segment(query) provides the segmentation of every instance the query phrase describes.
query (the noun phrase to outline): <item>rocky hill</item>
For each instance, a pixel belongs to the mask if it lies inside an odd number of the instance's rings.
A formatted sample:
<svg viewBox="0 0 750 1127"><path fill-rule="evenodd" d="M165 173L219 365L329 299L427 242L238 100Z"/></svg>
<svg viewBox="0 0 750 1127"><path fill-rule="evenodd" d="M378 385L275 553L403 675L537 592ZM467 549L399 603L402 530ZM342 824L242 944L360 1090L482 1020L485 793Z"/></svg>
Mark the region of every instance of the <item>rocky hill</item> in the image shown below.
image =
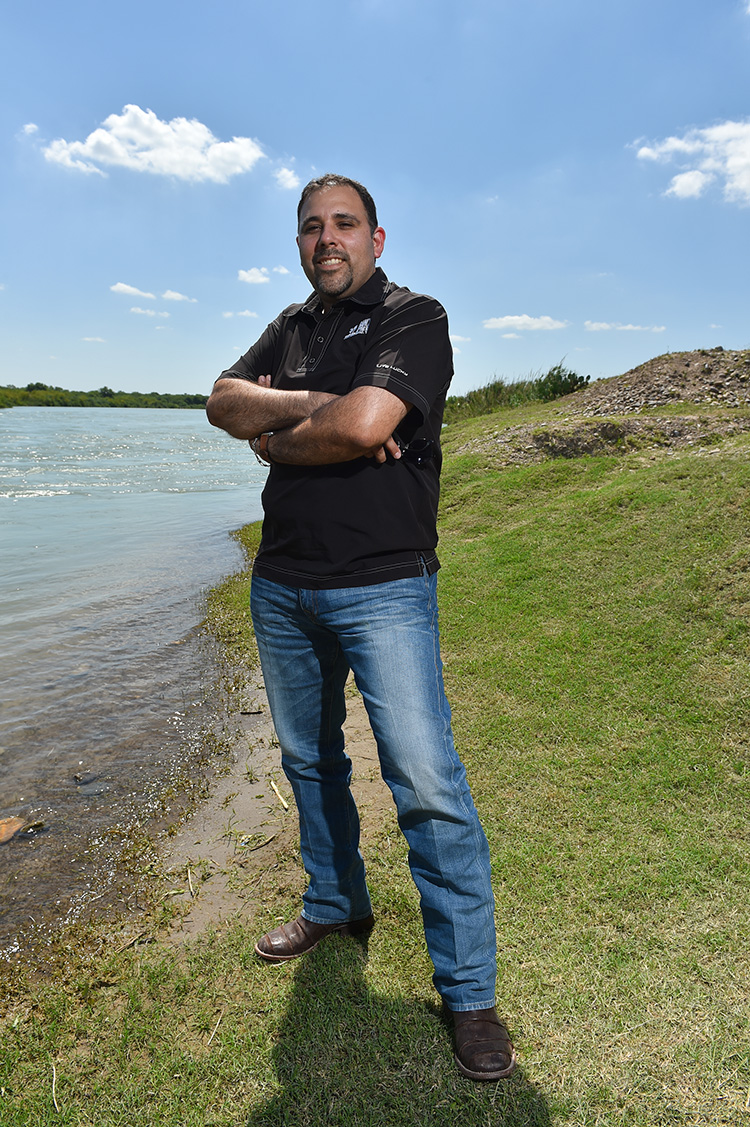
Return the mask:
<svg viewBox="0 0 750 1127"><path fill-rule="evenodd" d="M468 452L488 454L493 465L531 464L552 457L579 457L586 454L627 453L640 448L710 446L725 437L750 430L750 351L726 351L720 348L667 354L655 358L620 376L598 381L553 403L552 418L542 423L502 427L502 412L492 417L493 422L483 433L454 448L455 453ZM684 402L684 413L674 408Z"/></svg>
<svg viewBox="0 0 750 1127"><path fill-rule="evenodd" d="M719 347L714 349L667 354L657 357L617 377L599 381L566 398L566 413L599 416L606 414L630 414L674 402L710 403L733 408L750 405L750 351L731 352Z"/></svg>

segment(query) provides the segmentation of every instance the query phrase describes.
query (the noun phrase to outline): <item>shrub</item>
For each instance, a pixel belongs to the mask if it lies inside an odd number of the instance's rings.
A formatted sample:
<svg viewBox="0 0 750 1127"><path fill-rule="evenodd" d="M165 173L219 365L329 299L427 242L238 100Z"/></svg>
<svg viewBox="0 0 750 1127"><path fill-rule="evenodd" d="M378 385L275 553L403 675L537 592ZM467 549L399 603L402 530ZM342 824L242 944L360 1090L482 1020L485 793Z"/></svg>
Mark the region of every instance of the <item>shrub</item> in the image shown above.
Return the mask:
<svg viewBox="0 0 750 1127"><path fill-rule="evenodd" d="M544 401L552 400L576 391L586 386L590 381L590 376L582 377L572 370L564 367L562 361L550 369L546 375L536 380L538 397Z"/></svg>

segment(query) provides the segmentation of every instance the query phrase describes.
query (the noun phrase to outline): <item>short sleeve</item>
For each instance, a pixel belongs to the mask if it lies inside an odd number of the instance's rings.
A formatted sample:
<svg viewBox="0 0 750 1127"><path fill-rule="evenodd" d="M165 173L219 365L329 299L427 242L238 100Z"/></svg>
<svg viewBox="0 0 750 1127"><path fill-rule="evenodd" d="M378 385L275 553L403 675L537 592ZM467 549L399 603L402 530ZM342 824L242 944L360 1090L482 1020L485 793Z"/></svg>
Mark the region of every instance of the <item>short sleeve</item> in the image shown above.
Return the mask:
<svg viewBox="0 0 750 1127"><path fill-rule="evenodd" d="M228 369L221 372L218 379L230 378L241 379L257 382L259 376L273 373L277 343L280 337L283 313L275 321L268 325L263 334L253 346Z"/></svg>
<svg viewBox="0 0 750 1127"><path fill-rule="evenodd" d="M400 289L386 300L382 319L358 365L352 386L376 386L386 388L412 404L426 421L436 400L447 391L453 374L452 353L445 310L435 299Z"/></svg>

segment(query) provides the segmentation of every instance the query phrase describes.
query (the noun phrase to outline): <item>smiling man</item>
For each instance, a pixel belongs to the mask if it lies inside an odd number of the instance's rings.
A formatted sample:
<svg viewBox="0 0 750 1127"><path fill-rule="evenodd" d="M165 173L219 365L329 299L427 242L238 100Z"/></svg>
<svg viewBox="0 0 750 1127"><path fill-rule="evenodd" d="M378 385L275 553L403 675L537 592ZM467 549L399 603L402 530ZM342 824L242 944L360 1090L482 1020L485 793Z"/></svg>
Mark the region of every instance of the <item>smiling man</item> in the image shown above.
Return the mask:
<svg viewBox="0 0 750 1127"><path fill-rule="evenodd" d="M446 314L437 301L392 284L376 265L386 242L371 195L359 182L328 174L306 185L298 209L298 244L302 266L314 292L305 303L286 308L248 352L218 378L207 406L209 420L235 437L248 440L259 459L271 466L263 494L264 528L252 578L251 609L267 692L287 774L299 811L301 851L309 882L299 917L262 937L254 948L261 958L277 963L304 955L330 934L363 935L375 925L359 845L359 817L350 791L351 763L343 747L344 685L352 669L376 738L382 773L393 795L420 898L427 946L434 965L433 981L453 1019L458 1069L474 1080L498 1080L511 1074L516 1058L507 1031L495 1012L496 945L488 847L453 740L440 660L436 596L440 433L445 397L453 372Z"/></svg>

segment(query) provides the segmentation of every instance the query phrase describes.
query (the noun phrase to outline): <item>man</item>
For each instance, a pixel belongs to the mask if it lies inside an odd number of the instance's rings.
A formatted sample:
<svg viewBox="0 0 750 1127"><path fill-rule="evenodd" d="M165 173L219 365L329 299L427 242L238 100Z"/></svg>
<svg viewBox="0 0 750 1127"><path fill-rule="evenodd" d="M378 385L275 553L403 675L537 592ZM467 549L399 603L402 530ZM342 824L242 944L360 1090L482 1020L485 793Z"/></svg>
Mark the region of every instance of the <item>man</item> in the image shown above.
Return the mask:
<svg viewBox="0 0 750 1127"><path fill-rule="evenodd" d="M496 1080L510 1075L516 1063L513 1046L495 1011L496 948L488 847L453 743L439 651L436 598L436 516L441 458L439 442L443 407L453 368L445 311L435 300L393 285L376 265L386 240L371 197L362 184L328 174L306 185L298 209L298 244L302 268L315 290L306 303L285 308L246 355L218 378L206 409L210 422L249 444L270 469L263 495L265 519L252 579L251 610L267 692L285 769L298 806L302 857L309 880L300 917L262 937L254 948L261 958L275 963L304 955L332 932L353 935L369 931L374 923L359 843L359 819L350 790L351 764L343 749L344 685L350 669L362 694L377 743L383 777L392 791L420 898L427 945L436 971L432 979L454 1021L457 1067L474 1080Z"/></svg>

